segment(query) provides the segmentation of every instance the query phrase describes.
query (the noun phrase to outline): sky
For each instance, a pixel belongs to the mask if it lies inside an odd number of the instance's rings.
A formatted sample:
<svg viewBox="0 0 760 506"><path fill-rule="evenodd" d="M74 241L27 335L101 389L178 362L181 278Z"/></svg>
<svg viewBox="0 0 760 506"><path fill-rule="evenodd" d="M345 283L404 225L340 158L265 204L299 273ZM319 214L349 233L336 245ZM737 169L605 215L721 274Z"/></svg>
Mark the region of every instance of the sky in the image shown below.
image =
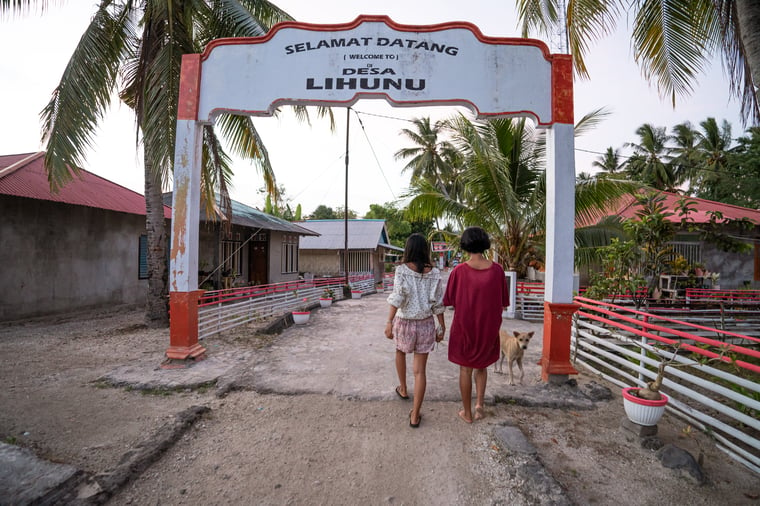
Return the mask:
<svg viewBox="0 0 760 506"><path fill-rule="evenodd" d="M602 106L612 113L599 127L576 140L576 172L594 172L591 165L608 147L621 148L623 155L631 152L623 144L636 141L635 129L644 123L670 128L686 120L696 125L708 117L730 121L734 138L743 133L737 99L730 99L727 82L718 59L700 78L691 97L680 98L675 109L645 81L631 54L629 29L623 24L616 32L591 47L586 61L592 79L574 82L575 120ZM0 155L41 151L39 112L45 107L95 9L95 1L76 0L50 6L42 16L37 12L0 18L0 110L5 118L0 127ZM337 126L332 133L326 120L312 116L311 125L299 123L286 108L279 117L253 119L268 151L278 183L283 186L293 208L300 203L305 215L321 204L334 208L343 207L345 191L346 109L334 109ZM402 171L406 162L394 160L394 152L409 145L399 130L412 127L409 119L426 116L439 120L465 110L451 107L393 108L383 100L362 100L354 105L349 122L348 207L363 216L370 204L397 201L408 186L409 174ZM309 0L281 0L274 2L300 22L333 24L351 21L361 14L385 14L398 23L423 25L454 21L471 21L485 36L518 37L520 32L513 3L504 1L402 0L369 1L359 0L335 0L326 4ZM83 168L142 194L144 190L143 169L136 144L134 118L129 109L114 100L114 107L103 120ZM232 198L255 207L263 208L262 179L256 168L246 161L235 161ZM557 44L544 40L555 53Z"/></svg>

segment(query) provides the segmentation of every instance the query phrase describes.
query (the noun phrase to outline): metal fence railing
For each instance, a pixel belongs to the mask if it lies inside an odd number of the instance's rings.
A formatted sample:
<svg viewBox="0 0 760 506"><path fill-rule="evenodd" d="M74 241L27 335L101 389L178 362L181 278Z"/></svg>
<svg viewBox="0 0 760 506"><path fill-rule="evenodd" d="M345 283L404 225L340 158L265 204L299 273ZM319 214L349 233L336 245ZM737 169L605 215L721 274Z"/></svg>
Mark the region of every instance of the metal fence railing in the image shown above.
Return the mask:
<svg viewBox="0 0 760 506"><path fill-rule="evenodd" d="M530 282L518 281L516 285L516 296L517 300L516 309L520 314L521 319L531 321L543 321L544 315L544 283L538 282Z"/></svg>
<svg viewBox="0 0 760 506"><path fill-rule="evenodd" d="M317 278L222 290L208 291L199 299L198 335L200 339L252 322L284 314L291 311L316 307L319 299L327 289L331 291L335 300L344 298L343 287L346 277ZM374 290L374 278L372 273L360 273L348 276L351 289L368 293Z"/></svg>
<svg viewBox="0 0 760 506"><path fill-rule="evenodd" d="M620 306L579 297L575 300L581 307L575 316L571 342L572 361L593 373L621 387L644 386L656 377L657 364L674 356L673 346L678 344L680 348L676 361L680 366L666 368L662 390L670 398L667 409L693 426L712 435L718 448L755 472L760 473L760 346L760 339L678 321L680 330L672 329L674 320ZM702 337L695 331L706 331L720 334L720 339ZM739 340L747 345L727 344Z"/></svg>

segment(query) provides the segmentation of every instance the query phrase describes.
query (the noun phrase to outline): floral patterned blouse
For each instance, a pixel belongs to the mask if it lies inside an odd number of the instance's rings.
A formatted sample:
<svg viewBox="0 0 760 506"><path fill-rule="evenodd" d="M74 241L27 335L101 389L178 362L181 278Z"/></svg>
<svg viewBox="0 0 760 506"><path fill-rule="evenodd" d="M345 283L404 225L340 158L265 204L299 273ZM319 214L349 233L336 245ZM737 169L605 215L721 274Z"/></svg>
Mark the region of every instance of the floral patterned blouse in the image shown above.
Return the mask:
<svg viewBox="0 0 760 506"><path fill-rule="evenodd" d="M422 274L414 271L405 264L401 264L396 268L393 291L387 298L388 303L397 308L396 316L400 318L418 320L442 313L446 310L443 304L443 286L440 270L434 267L430 272Z"/></svg>

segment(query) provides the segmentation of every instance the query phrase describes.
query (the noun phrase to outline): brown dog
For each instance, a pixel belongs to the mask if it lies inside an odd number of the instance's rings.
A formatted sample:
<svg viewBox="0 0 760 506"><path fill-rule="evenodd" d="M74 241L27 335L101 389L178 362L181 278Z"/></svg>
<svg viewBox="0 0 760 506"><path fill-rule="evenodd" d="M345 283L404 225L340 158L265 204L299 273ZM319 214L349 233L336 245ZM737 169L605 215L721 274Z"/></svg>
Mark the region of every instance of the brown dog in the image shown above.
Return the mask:
<svg viewBox="0 0 760 506"><path fill-rule="evenodd" d="M522 362L524 352L528 346L529 341L533 336L535 332L520 332L514 331L513 335L509 335L505 330L500 330L501 355L501 359L498 365L498 371L495 364L495 372L503 373L503 363L506 357L508 365L510 380L510 385L514 385L513 364L516 362L520 370L520 382L522 385L524 374Z"/></svg>

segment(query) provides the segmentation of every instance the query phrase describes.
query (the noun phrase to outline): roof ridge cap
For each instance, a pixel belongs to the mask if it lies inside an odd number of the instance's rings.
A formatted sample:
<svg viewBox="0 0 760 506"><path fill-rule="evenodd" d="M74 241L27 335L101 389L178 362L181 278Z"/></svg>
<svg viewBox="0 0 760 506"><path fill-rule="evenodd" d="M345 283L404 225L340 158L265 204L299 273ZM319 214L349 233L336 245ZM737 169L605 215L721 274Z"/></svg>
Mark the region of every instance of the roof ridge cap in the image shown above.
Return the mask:
<svg viewBox="0 0 760 506"><path fill-rule="evenodd" d="M43 151L32 153L32 154L1 170L0 171L0 179L16 171L35 160L46 153Z"/></svg>

